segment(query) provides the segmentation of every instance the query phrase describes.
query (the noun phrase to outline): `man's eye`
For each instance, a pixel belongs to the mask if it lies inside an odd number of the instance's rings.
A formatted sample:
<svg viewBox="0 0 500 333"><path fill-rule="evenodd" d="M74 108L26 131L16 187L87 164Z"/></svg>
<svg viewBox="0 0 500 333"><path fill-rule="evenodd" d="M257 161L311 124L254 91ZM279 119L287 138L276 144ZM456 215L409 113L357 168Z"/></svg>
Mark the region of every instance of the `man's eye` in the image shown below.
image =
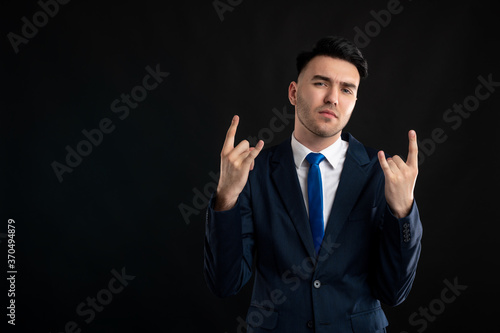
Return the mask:
<svg viewBox="0 0 500 333"><path fill-rule="evenodd" d="M352 94L352 91L346 88L343 88L342 90L343 92L348 94Z"/></svg>
<svg viewBox="0 0 500 333"><path fill-rule="evenodd" d="M314 85L319 86L317 85L322 85L327 86L322 82L318 82L314 83Z"/></svg>

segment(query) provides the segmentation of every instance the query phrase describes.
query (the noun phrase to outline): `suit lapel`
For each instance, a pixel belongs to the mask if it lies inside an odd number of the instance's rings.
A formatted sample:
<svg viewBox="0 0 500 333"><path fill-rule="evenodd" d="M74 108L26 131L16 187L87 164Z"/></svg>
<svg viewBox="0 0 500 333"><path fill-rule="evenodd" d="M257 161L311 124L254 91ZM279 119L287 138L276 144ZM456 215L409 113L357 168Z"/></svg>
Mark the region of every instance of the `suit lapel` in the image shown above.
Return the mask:
<svg viewBox="0 0 500 333"><path fill-rule="evenodd" d="M342 137L348 140L349 145L339 183L333 205L325 232L324 238L331 244L335 242L345 223L367 179L366 165L370 162L369 158L363 145L348 133L343 133Z"/></svg>
<svg viewBox="0 0 500 333"><path fill-rule="evenodd" d="M293 154L290 141L291 137L289 139L280 144L276 149L275 153L271 161L273 170L271 176L290 217L300 237L309 257L316 257L312 235L306 210L293 158Z"/></svg>
<svg viewBox="0 0 500 333"><path fill-rule="evenodd" d="M370 160L363 145L348 133L342 133L342 138L350 142L332 209L325 232L324 239L327 238L330 245L335 242L347 219L367 179L367 164L369 164ZM274 155L271 159L271 177L277 190L309 256L314 259L316 255L308 218L293 158L290 137L277 147Z"/></svg>

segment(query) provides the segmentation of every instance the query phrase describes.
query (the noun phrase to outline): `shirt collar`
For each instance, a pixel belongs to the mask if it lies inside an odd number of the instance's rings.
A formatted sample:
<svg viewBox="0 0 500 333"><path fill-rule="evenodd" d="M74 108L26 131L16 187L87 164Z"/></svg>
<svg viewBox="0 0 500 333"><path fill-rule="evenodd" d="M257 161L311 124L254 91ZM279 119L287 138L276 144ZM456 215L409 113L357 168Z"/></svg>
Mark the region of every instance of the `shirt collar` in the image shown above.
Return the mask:
<svg viewBox="0 0 500 333"><path fill-rule="evenodd" d="M345 155L347 142L343 141L340 137L334 143L326 148L319 152L325 156L325 158L333 168L336 168L341 158L343 152ZM305 163L307 155L313 151L302 144L295 138L294 133L292 133L291 146L292 148L295 165L297 169L302 166L303 163Z"/></svg>

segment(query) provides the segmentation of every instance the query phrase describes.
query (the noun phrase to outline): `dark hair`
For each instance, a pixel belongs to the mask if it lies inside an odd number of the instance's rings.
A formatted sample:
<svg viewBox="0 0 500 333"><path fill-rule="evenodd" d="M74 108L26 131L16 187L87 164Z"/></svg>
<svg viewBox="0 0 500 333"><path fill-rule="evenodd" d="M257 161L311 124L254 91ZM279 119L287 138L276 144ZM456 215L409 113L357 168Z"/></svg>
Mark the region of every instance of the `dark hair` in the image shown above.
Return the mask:
<svg viewBox="0 0 500 333"><path fill-rule="evenodd" d="M309 62L312 59L316 56L323 55L344 60L354 65L357 69L361 78L364 78L368 76L368 65L361 52L354 43L342 37L332 36L328 36L319 40L314 46L312 51L301 52L297 57L296 61L297 71L299 76L303 69Z"/></svg>

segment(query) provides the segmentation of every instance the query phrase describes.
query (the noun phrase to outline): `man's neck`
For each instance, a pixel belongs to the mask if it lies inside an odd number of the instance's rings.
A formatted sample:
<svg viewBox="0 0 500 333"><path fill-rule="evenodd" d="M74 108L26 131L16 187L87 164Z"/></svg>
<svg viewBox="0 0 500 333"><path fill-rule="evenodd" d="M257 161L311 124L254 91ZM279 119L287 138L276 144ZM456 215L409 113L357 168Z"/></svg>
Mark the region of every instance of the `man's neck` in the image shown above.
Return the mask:
<svg viewBox="0 0 500 333"><path fill-rule="evenodd" d="M333 144L339 139L341 135L341 131L333 136L331 137L319 137L311 133L311 135L302 135L294 130L293 134L296 140L309 149L314 152L318 152L328 147Z"/></svg>

